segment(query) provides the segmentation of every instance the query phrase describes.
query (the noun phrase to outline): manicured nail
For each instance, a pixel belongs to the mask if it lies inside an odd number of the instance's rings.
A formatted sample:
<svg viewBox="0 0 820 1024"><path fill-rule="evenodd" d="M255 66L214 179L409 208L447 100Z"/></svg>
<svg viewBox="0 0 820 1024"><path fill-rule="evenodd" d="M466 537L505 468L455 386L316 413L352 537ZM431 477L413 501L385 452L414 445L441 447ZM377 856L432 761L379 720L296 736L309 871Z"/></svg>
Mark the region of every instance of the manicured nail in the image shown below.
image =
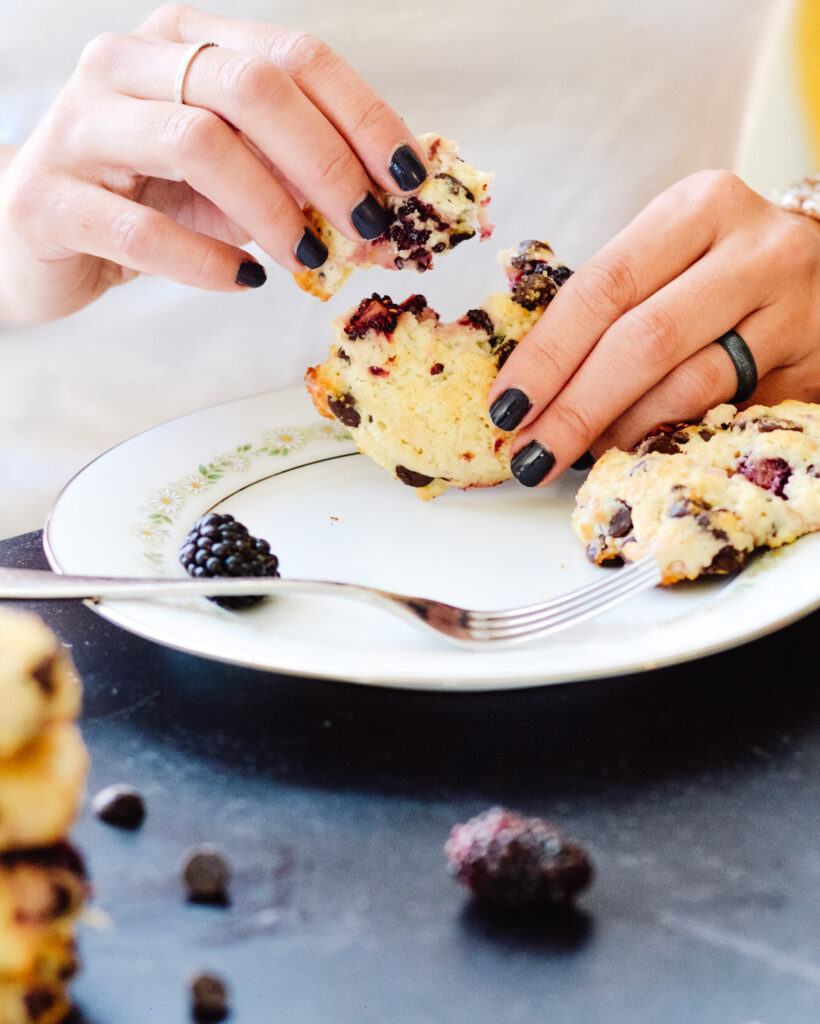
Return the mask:
<svg viewBox="0 0 820 1024"><path fill-rule="evenodd" d="M316 269L325 263L328 257L328 249L320 239L308 229L306 228L294 254L304 266L311 270Z"/></svg>
<svg viewBox="0 0 820 1024"><path fill-rule="evenodd" d="M392 157L389 169L392 176L402 191L411 191L418 187L427 177L427 170L409 145L403 145L396 150Z"/></svg>
<svg viewBox="0 0 820 1024"><path fill-rule="evenodd" d="M514 455L511 461L511 468L514 475L519 482L528 487L534 487L544 479L553 467L555 463L555 457L549 449L537 441L531 441Z"/></svg>
<svg viewBox="0 0 820 1024"><path fill-rule="evenodd" d="M385 233L390 223L390 218L388 214L372 194L368 193L365 198L354 209L351 214L351 219L354 227L361 237L367 240L375 239Z"/></svg>
<svg viewBox="0 0 820 1024"><path fill-rule="evenodd" d="M517 427L531 408L531 403L527 395L518 388L508 388L495 400L490 408L490 416L495 426L502 430L509 431Z"/></svg>
<svg viewBox="0 0 820 1024"><path fill-rule="evenodd" d="M267 275L263 266L255 261L246 260L241 262L235 279L236 283L243 286L251 288L255 288L259 287L265 283Z"/></svg>
<svg viewBox="0 0 820 1024"><path fill-rule="evenodd" d="M576 470L583 471L592 467L596 461L595 458L590 451L587 451L574 462L571 464L571 468Z"/></svg>

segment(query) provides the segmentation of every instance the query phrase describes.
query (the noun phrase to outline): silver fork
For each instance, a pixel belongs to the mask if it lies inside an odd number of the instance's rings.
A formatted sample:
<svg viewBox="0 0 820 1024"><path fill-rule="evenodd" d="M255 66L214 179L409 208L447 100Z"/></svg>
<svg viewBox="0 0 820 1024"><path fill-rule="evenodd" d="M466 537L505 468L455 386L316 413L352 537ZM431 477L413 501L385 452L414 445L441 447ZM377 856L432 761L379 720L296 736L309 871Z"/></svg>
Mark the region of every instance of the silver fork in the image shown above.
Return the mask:
<svg viewBox="0 0 820 1024"><path fill-rule="evenodd" d="M426 598L409 596L352 583L298 579L223 577L207 579L166 578L119 578L84 576L0 567L0 599L50 599L83 598L87 599L171 596L236 596L308 593L354 597L390 610L460 644L482 647L521 644L570 627L658 584L662 576L654 557L650 555L619 570L610 570L606 577L550 600L505 610L471 610Z"/></svg>

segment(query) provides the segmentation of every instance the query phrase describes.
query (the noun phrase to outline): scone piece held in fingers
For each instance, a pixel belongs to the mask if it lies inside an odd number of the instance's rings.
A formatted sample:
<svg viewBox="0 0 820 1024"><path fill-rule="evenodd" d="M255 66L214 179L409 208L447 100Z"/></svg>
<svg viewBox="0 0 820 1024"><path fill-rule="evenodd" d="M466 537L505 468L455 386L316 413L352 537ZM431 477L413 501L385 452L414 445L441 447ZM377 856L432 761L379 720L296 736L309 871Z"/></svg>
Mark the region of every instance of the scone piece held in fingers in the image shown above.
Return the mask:
<svg viewBox="0 0 820 1024"><path fill-rule="evenodd" d="M307 370L306 383L318 412L346 425L360 450L425 499L441 494L448 486L466 488L496 485L511 475L509 460L514 434L496 429L487 411L487 395L501 365L525 333L533 326L570 272L544 242L528 241L499 255L512 290L495 293L455 322L445 324L420 294L398 304L387 296L373 295L334 321L335 340L325 363Z"/></svg>
<svg viewBox="0 0 820 1024"><path fill-rule="evenodd" d="M0 851L45 846L58 842L67 832L73 823L83 792L88 763L87 751L75 725L65 722L57 722L44 727L37 736L13 757L0 761Z"/></svg>
<svg viewBox="0 0 820 1024"><path fill-rule="evenodd" d="M57 640L49 628L36 615L0 608L0 760L11 757L35 736L40 729L49 722L74 719L79 712L81 696L80 681L67 651Z"/></svg>
<svg viewBox="0 0 820 1024"><path fill-rule="evenodd" d="M325 301L336 293L356 270L379 266L388 269L413 269L424 272L432 267L434 258L472 237L488 238L492 231L487 212L492 175L478 170L458 157L456 142L433 133L417 138L425 155L428 176L416 192L409 196L383 195L382 201L390 220L387 231L377 239L354 241L342 235L313 207L306 207L304 212L314 232L328 248L328 259L317 269L294 274L298 286Z"/></svg>
<svg viewBox="0 0 820 1024"><path fill-rule="evenodd" d="M630 452L611 449L596 462L577 495L572 524L591 560L601 565L633 562L651 551L660 564L664 583L738 570L756 547L779 547L820 528L820 406L794 401L786 401L771 407L756 405L739 412L731 405L721 405L707 413L702 422L659 431L649 436Z"/></svg>
<svg viewBox="0 0 820 1024"><path fill-rule="evenodd" d="M0 1020L5 1024L62 1024L68 1017L72 1004L64 982L50 979L35 979L30 981L0 978Z"/></svg>

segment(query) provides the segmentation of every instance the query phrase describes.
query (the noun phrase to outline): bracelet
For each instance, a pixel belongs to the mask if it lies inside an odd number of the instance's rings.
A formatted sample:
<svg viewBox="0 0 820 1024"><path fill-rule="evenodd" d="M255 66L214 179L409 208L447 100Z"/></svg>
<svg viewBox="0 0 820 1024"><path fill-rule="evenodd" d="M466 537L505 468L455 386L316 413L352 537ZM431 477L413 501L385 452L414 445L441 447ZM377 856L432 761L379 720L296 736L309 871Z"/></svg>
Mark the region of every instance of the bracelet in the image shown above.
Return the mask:
<svg viewBox="0 0 820 1024"><path fill-rule="evenodd" d="M820 221L820 175L816 175L805 178L799 183L792 186L781 193L774 193L771 197L772 201L787 210L804 214Z"/></svg>

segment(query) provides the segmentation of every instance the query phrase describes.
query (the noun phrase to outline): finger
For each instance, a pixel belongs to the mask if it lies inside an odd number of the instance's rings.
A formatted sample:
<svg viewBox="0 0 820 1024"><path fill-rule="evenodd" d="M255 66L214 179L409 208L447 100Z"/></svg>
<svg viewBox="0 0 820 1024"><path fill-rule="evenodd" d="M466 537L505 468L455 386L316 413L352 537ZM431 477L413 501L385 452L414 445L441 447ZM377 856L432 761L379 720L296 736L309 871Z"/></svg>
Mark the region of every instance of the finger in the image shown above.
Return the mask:
<svg viewBox="0 0 820 1024"><path fill-rule="evenodd" d="M58 244L75 253L86 253L138 272L164 277L179 283L209 290L231 292L259 286L265 282L265 269L243 250L181 226L163 213L131 201L105 189L83 183L62 207L65 213L56 219L53 228Z"/></svg>
<svg viewBox="0 0 820 1024"><path fill-rule="evenodd" d="M233 50L254 54L272 62L284 71L325 115L358 155L373 181L387 192L408 192L418 187L425 178L424 155L405 123L351 67L326 44L312 36L259 22L240 21L206 13L187 7L175 7L161 12L157 20L152 20L146 31L160 33L175 41L192 43L202 39L213 39Z"/></svg>
<svg viewBox="0 0 820 1024"><path fill-rule="evenodd" d="M596 457L611 447L630 448L661 423L697 422L711 408L731 400L738 387L738 373L731 359L723 347L712 342L685 360L622 414L590 447ZM743 319L736 329L747 344L755 360L759 378L767 381L782 357L782 339L787 336L782 329L777 312L772 307L756 312ZM766 386L759 386L749 401L758 403ZM783 393L780 397L794 397Z"/></svg>
<svg viewBox="0 0 820 1024"><path fill-rule="evenodd" d="M324 213L338 230L353 240L378 238L386 229L390 218L374 195L376 189L355 154L333 126L286 74L268 60L216 46L201 50L189 66L184 85L185 104L209 110L242 132L286 179L296 182L309 202ZM83 71L102 78L107 88L139 99L170 101L177 68L190 51L189 45L125 36L102 36L84 52Z"/></svg>
<svg viewBox="0 0 820 1024"><path fill-rule="evenodd" d="M513 456L513 472L523 482L532 486L557 475L577 459L606 428L683 361L742 320L759 296L754 273L726 254L715 251L699 261L690 270L637 307L626 313L606 332L575 375L550 405L518 435ZM724 273L727 259L734 264L735 273L731 279ZM520 453L534 441L536 446L528 449L529 455Z"/></svg>
<svg viewBox="0 0 820 1024"><path fill-rule="evenodd" d="M568 279L532 331L519 344L504 365L489 394L492 418L504 430L531 423L563 388L609 328L625 314L686 271L710 248L722 231L706 199L707 187L715 189L712 172L679 183L657 197L612 241ZM496 402L509 388L522 392L529 401L529 410L522 419L504 417L505 403L495 408ZM733 176L726 177L724 214L729 217Z"/></svg>
<svg viewBox="0 0 820 1024"><path fill-rule="evenodd" d="M92 119L103 128L83 138L81 157L93 167L104 166L126 169L144 176L185 182L208 199L285 268L294 272L319 266L327 258L327 250L310 229L302 211L293 198L220 117L202 108L152 101L138 101L122 96L107 100L105 118Z"/></svg>

